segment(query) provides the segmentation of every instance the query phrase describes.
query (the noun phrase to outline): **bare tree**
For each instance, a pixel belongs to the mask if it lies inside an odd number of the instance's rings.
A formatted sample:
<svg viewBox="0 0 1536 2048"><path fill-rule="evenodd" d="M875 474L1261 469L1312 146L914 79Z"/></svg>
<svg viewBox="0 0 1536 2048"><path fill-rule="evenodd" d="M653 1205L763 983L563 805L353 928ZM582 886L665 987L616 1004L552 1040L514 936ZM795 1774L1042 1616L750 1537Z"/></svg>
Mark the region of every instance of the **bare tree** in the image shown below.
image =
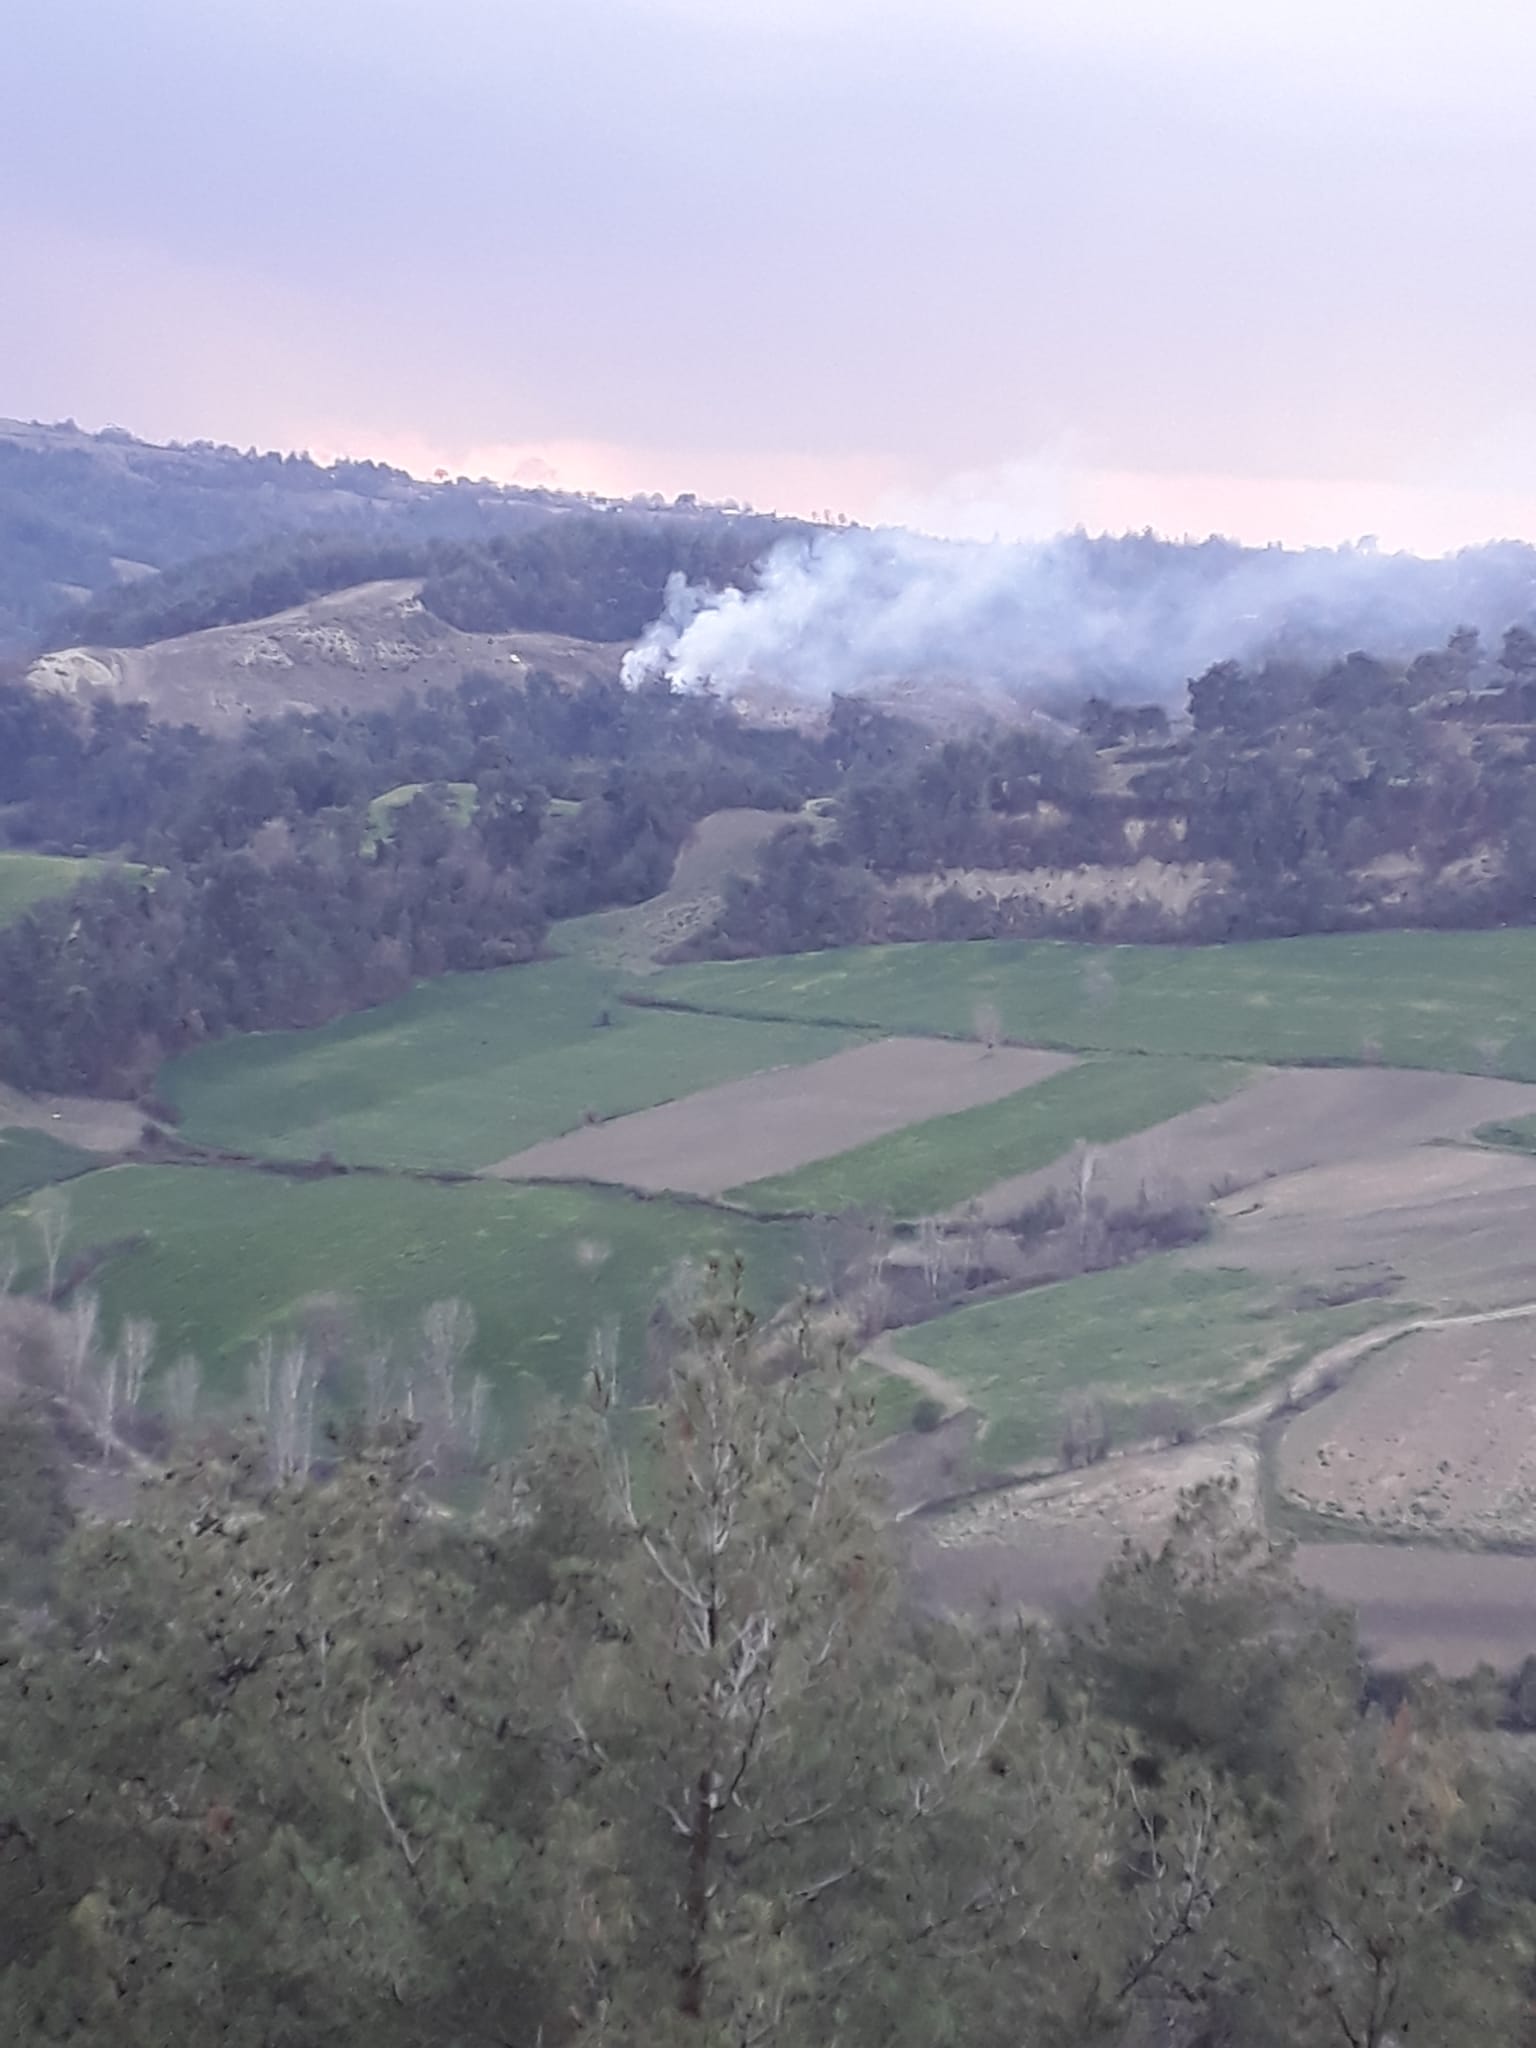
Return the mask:
<svg viewBox="0 0 1536 2048"><path fill-rule="evenodd" d="M586 1358L591 1392L603 1402L613 1397L617 1385L619 1362L619 1325L617 1319L609 1318L593 1328L588 1339Z"/></svg>
<svg viewBox="0 0 1536 2048"><path fill-rule="evenodd" d="M1085 1268L1089 1261L1092 1217L1091 1196L1097 1165L1096 1149L1085 1140L1079 1139L1074 1147L1070 1159L1069 1193L1077 1242L1077 1253L1080 1266Z"/></svg>
<svg viewBox="0 0 1536 2048"><path fill-rule="evenodd" d="M63 1336L63 1366L65 1390L71 1400L79 1400L84 1388L97 1337L100 1305L96 1293L85 1293L77 1296L64 1313Z"/></svg>
<svg viewBox="0 0 1536 2048"><path fill-rule="evenodd" d="M1112 1443L1112 1431L1102 1403L1092 1396L1079 1396L1069 1401L1064 1411L1060 1447L1062 1463L1069 1468L1099 1464L1107 1457Z"/></svg>
<svg viewBox="0 0 1536 2048"><path fill-rule="evenodd" d="M279 1485L307 1470L312 1452L315 1396L317 1375L305 1345L291 1341L280 1353L270 1335L262 1338L250 1375L251 1407L265 1426L269 1475Z"/></svg>
<svg viewBox="0 0 1536 2048"><path fill-rule="evenodd" d="M382 1427L387 1418L403 1406L403 1397L394 1368L392 1348L385 1341L369 1344L362 1361L362 1392L364 1429L371 1436Z"/></svg>
<svg viewBox="0 0 1536 2048"><path fill-rule="evenodd" d="M116 1422L121 1395L122 1363L120 1353L115 1348L101 1358L94 1385L93 1416L101 1457L106 1460L117 1441Z"/></svg>
<svg viewBox="0 0 1536 2048"><path fill-rule="evenodd" d="M929 1216L922 1219L917 1236L918 1253L925 1286L930 1297L936 1301L939 1296L946 1265L946 1248L942 1227L937 1217Z"/></svg>
<svg viewBox="0 0 1536 2048"><path fill-rule="evenodd" d="M199 1361L191 1354L183 1354L165 1376L166 1404L173 1418L184 1426L193 1421L200 1393L202 1372Z"/></svg>
<svg viewBox="0 0 1536 2048"><path fill-rule="evenodd" d="M125 1318L119 1333L118 1350L121 1362L121 1398L124 1407L135 1408L140 1400L154 1355L156 1343L156 1326L146 1318Z"/></svg>
<svg viewBox="0 0 1536 2048"><path fill-rule="evenodd" d="M34 1199L30 1211L43 1258L46 1284L45 1299L52 1304L57 1292L59 1266L71 1227L71 1213L68 1197L57 1186L43 1189Z"/></svg>
<svg viewBox="0 0 1536 2048"><path fill-rule="evenodd" d="M977 1001L972 1012L972 1021L974 1033L987 1055L992 1054L1003 1039L1003 1025L1000 1011L996 1003L991 1001Z"/></svg>

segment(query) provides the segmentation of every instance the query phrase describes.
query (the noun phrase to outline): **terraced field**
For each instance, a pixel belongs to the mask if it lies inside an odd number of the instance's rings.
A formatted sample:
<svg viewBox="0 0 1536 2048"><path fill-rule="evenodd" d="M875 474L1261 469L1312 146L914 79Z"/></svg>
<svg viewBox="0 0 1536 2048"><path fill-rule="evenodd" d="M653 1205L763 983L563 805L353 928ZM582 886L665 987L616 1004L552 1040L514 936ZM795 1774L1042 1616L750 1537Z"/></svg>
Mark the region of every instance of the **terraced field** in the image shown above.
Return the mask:
<svg viewBox="0 0 1536 2048"><path fill-rule="evenodd" d="M829 1214L853 1207L911 1219L961 1206L1002 1182L1050 1166L1081 1140L1100 1145L1149 1128L1239 1088L1248 1078L1248 1070L1235 1064L1158 1059L1109 1057L1089 1060L1048 1076L1036 1085L997 1102L916 1123L819 1163L731 1190L733 1199L763 1210L806 1209Z"/></svg>
<svg viewBox="0 0 1536 2048"><path fill-rule="evenodd" d="M491 1375L504 1414L524 1418L543 1396L578 1397L591 1332L610 1319L619 1324L631 1395L644 1397L644 1325L649 1306L677 1263L740 1250L745 1232L715 1211L598 1192L477 1182L451 1187L389 1177L343 1177L307 1182L230 1169L131 1166L95 1172L70 1184L71 1229L65 1262L92 1248L117 1248L98 1276L109 1328L125 1313L150 1317L158 1327L162 1362L190 1350L203 1360L214 1388L238 1394L246 1360L263 1332L284 1330L318 1296L342 1305L361 1338L406 1342L424 1306L454 1296L472 1303L480 1323L474 1363ZM800 1233L792 1227L750 1224L749 1284L761 1307L791 1295L799 1279ZM36 1241L25 1200L0 1216L0 1245L14 1242L24 1261L23 1281L36 1274Z"/></svg>
<svg viewBox="0 0 1536 2048"><path fill-rule="evenodd" d="M887 1032L970 1036L977 1004L995 1005L1007 1039L1022 1044L1290 1064L1359 1062L1536 1079L1536 928L1478 932L1392 932L1271 941L1203 948L1095 947L1059 942L982 942L870 948L669 970L648 985L652 998L726 1014L830 1022Z"/></svg>
<svg viewBox="0 0 1536 2048"><path fill-rule="evenodd" d="M613 974L582 959L558 959L485 974L442 977L393 1002L313 1031L249 1036L201 1048L164 1069L157 1091L180 1111L183 1135L196 1142L277 1158L317 1158L327 1153L344 1162L430 1170L477 1170L596 1118L615 1117L750 1074L819 1059L868 1035L808 1026L694 1016L624 1006Z"/></svg>
<svg viewBox="0 0 1536 2048"><path fill-rule="evenodd" d="M1280 1380L1323 1346L1406 1313L1402 1302L1376 1299L1329 1308L1312 1304L1299 1277L1283 1281L1238 1268L1194 1269L1174 1254L973 1305L900 1334L902 1353L944 1376L986 1419L978 1453L990 1469L1055 1457L1061 1440L1064 1414L1073 1398L1091 1394L1100 1402L1116 1441L1148 1435L1141 1412L1153 1400L1172 1402L1193 1425L1211 1422Z"/></svg>

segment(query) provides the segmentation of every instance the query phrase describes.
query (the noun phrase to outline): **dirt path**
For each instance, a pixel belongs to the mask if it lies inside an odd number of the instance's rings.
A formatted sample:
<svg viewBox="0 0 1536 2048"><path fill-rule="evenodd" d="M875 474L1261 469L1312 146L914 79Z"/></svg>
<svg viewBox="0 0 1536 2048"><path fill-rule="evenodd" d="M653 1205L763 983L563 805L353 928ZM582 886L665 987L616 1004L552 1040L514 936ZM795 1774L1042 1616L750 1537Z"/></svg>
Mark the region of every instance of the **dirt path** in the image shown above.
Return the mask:
<svg viewBox="0 0 1536 2048"><path fill-rule="evenodd" d="M864 1348L862 1356L881 1370L908 1383L920 1393L938 1401L947 1412L957 1412L970 1407L969 1398L958 1384L937 1370L905 1356L896 1349L890 1333L884 1333Z"/></svg>
<svg viewBox="0 0 1536 2048"><path fill-rule="evenodd" d="M1423 1332L1469 1328L1536 1316L1536 1300L1495 1309L1447 1316L1419 1316L1398 1323L1384 1325L1345 1340L1317 1354L1282 1390L1242 1409L1217 1424L1209 1434L1237 1432L1252 1429L1274 1418L1288 1407L1307 1402L1336 1375L1360 1363L1366 1356L1407 1336Z"/></svg>

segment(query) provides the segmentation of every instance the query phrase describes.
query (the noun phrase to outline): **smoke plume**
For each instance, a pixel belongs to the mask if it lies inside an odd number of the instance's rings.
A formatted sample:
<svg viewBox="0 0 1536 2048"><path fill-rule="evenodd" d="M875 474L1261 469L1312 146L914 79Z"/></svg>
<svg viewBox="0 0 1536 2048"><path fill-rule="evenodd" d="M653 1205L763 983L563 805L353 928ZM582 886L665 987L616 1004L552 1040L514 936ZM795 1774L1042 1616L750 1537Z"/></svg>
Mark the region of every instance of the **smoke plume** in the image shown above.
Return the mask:
<svg viewBox="0 0 1536 2048"><path fill-rule="evenodd" d="M783 543L764 559L752 590L706 590L673 578L662 615L625 660L626 682L666 677L677 687L786 691L814 706L837 694L897 690L964 695L997 706L1067 702L1090 690L1121 700L1174 700L1189 678L1218 660L1282 653L1327 657L1360 648L1385 656L1406 655L1440 643L1459 624L1494 633L1531 617L1536 601L1536 550L1504 542L1438 559L1379 553L1368 543L1336 549L1251 549L1223 540L1173 544L1148 535L1098 539L1075 533L1044 544L946 542L896 530L854 530Z"/></svg>

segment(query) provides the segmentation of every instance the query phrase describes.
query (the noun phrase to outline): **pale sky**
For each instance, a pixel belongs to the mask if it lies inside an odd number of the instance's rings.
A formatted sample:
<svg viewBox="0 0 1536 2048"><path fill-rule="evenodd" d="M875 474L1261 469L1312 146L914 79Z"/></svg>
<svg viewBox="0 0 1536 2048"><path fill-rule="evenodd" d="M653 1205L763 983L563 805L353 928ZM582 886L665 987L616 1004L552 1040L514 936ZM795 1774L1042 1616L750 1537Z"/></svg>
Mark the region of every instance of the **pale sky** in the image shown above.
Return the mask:
<svg viewBox="0 0 1536 2048"><path fill-rule="evenodd" d="M1424 549L1536 531L1536 182L1531 173L1536 11L1522 0L564 0L6 0L0 18L8 91L0 135L0 413L120 424L153 438L205 436L620 491L689 489L793 509L903 517L950 532L1039 532L1077 523L1324 542L1366 534Z"/></svg>

